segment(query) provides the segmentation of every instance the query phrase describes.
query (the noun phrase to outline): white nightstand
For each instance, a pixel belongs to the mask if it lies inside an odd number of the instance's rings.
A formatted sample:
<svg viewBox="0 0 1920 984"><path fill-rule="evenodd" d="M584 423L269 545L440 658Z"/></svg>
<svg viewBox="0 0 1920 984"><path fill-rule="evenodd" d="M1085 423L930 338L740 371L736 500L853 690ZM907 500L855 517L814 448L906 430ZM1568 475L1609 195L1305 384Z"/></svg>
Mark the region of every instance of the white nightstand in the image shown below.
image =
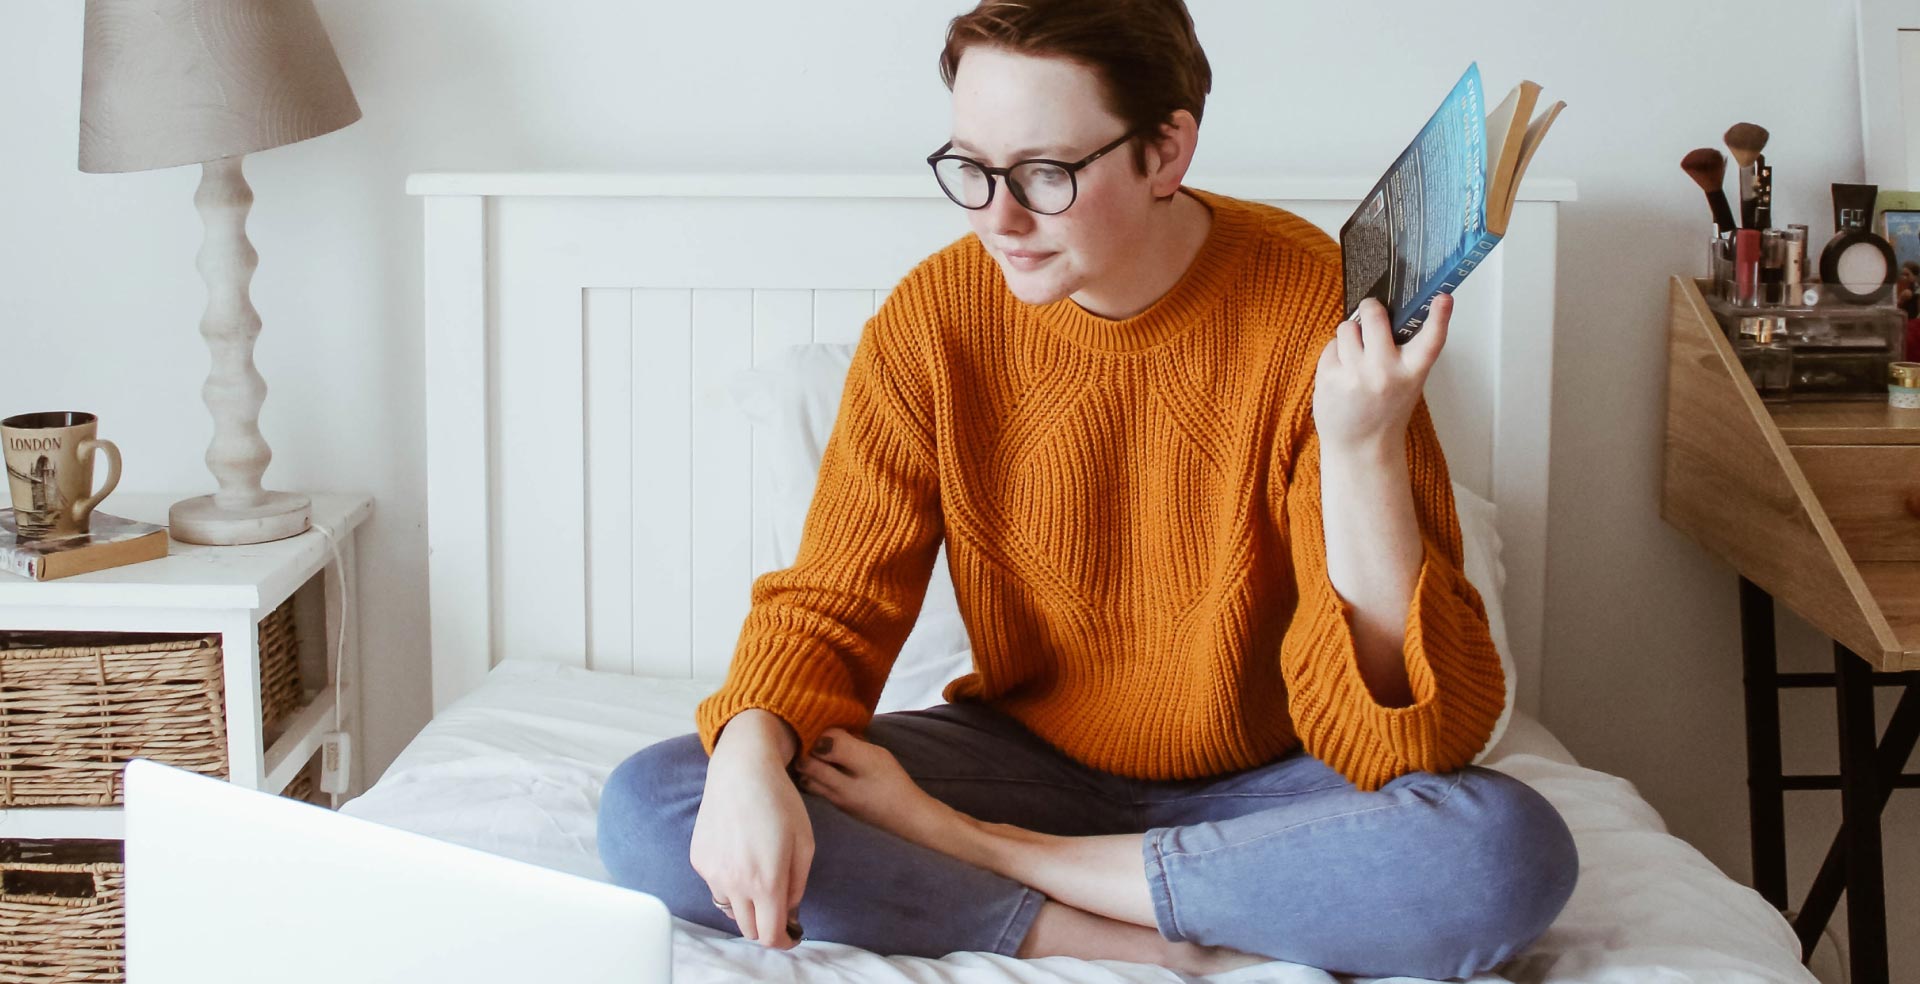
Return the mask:
<svg viewBox="0 0 1920 984"><path fill-rule="evenodd" d="M328 538L317 528L288 539L242 546L207 546L171 541L166 558L41 583L0 573L0 629L90 631L219 633L222 638L229 776L235 784L275 792L285 789L335 728L336 680L339 686L340 730L349 733L350 769L356 792L362 771L359 760L358 599L341 596L341 573L354 593L355 534L373 510L372 498L359 494L312 494L312 521L336 532L340 565ZM324 652L325 686L297 712L272 747L263 747L257 625L303 586L303 597L321 618L295 618L303 652ZM0 838L123 838L120 808L47 807L0 810ZM115 493L100 508L115 515L162 524L179 494ZM342 648L343 600L353 608Z"/></svg>

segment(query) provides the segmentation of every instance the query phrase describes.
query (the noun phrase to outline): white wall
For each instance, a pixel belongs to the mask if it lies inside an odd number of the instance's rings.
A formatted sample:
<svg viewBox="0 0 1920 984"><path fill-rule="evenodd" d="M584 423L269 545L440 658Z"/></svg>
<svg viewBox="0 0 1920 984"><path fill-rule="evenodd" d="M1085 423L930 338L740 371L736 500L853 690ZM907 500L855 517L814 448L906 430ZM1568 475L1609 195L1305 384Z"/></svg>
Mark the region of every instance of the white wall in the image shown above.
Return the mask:
<svg viewBox="0 0 1920 984"><path fill-rule="evenodd" d="M1827 182L1860 180L1862 157L1852 4L1774 0L1552 4L1512 0L1461 6L1191 0L1216 75L1196 171L1373 175L1394 156L1471 56L1496 90L1524 75L1571 104L1533 166L1536 174L1576 179L1581 197L1562 213L1545 719L1586 764L1631 778L1680 833L1737 878L1747 875L1743 736L1734 575L1657 518L1667 276L1698 272L1709 211L1676 162L1743 118L1771 128L1777 221L1828 228ZM366 117L335 135L257 155L245 165L257 198L248 228L261 257L252 295L265 321L256 359L271 388L260 423L277 456L266 477L273 488L369 491L378 498L360 569L368 666L369 762L386 764L426 718L419 206L401 193L404 176L418 170L757 168L779 158L800 169L911 170L947 135L948 103L934 66L946 20L967 2L848 0L827 4L606 2L534 5L503 0L319 0ZM210 490L201 455L212 431L198 392L208 359L196 329L204 298L192 260L202 232L190 201L198 169L87 176L75 168L82 4L75 0L10 0L0 14L0 365L7 365L0 412L73 407L96 411L127 457L127 489ZM1832 768L1832 699L1817 690L1787 696L1790 769ZM1838 819L1836 793L1792 794L1796 895ZM1888 847L1893 918L1912 926L1920 880L1913 839L1893 838ZM1825 666L1824 644L1789 614L1782 621L1800 664ZM1916 797L1896 794L1886 829L1915 829ZM1912 934L1896 933L1895 971L1920 969Z"/></svg>
<svg viewBox="0 0 1920 984"><path fill-rule="evenodd" d="M1897 38L1897 71L1900 76L1898 113L1904 123L1907 187L1920 187L1920 28L1906 28L1899 31ZM1913 19L1920 23L1920 14L1914 14Z"/></svg>

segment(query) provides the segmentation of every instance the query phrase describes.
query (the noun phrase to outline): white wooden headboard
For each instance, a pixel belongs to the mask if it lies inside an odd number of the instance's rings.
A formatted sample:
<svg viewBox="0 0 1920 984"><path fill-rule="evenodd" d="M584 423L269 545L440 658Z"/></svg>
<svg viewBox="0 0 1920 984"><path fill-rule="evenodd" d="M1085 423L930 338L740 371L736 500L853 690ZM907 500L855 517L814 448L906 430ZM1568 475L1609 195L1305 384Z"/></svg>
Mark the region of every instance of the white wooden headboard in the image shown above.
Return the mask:
<svg viewBox="0 0 1920 984"><path fill-rule="evenodd" d="M925 176L830 175L414 174L406 189L424 200L426 401L432 690L435 712L473 688L501 658L550 660L608 671L685 678L723 676L747 610L752 571L752 435L725 395L730 377L776 347L813 341L853 341L886 292L918 261L968 231L964 217ZM1460 291L1447 349L1426 390L1454 479L1495 501L1508 579L1503 596L1519 677L1517 708L1538 715L1545 563L1557 204L1575 197L1569 181L1528 181L1504 243ZM1282 207L1337 231L1372 181L1195 177L1190 185Z"/></svg>

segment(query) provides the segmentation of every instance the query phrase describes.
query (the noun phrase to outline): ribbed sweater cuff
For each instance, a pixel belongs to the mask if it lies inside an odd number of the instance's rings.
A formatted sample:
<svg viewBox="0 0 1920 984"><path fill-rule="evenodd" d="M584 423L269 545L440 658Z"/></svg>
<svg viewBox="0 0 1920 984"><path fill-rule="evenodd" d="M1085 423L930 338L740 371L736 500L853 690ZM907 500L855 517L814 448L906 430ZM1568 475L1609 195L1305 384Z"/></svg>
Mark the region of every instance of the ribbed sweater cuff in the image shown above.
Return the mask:
<svg viewBox="0 0 1920 984"><path fill-rule="evenodd" d="M696 723L704 749L711 756L723 726L739 712L757 707L773 713L793 728L798 738L797 755L806 753L828 728L839 727L862 733L872 717L872 709L856 697L837 656L814 639L765 635L737 653L725 684L696 707ZM742 671L751 666L751 675Z"/></svg>
<svg viewBox="0 0 1920 984"><path fill-rule="evenodd" d="M1298 665L1288 676L1297 731L1312 753L1364 791L1376 790L1399 775L1414 771L1451 772L1468 764L1484 745L1504 705L1504 677L1477 593L1429 537L1423 535L1423 557L1405 626L1404 664L1415 703L1405 707L1382 706L1374 697L1360 671L1352 631L1352 606L1340 599L1322 568L1304 589L1300 604L1314 606L1309 637L1299 640Z"/></svg>

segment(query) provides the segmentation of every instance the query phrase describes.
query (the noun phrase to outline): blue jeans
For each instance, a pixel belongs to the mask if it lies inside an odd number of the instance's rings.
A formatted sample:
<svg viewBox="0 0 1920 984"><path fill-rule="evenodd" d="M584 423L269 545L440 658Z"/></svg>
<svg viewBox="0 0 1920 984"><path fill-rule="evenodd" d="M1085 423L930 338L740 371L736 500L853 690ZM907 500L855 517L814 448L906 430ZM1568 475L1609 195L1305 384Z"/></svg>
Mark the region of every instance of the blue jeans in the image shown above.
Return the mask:
<svg viewBox="0 0 1920 984"><path fill-rule="evenodd" d="M1579 867L1574 842L1560 815L1538 792L1504 773L1473 766L1449 774L1411 773L1364 793L1321 762L1298 750L1260 767L1198 780L1140 781L1088 768L1057 751L1007 715L973 702L875 716L865 738L888 749L927 793L976 818L1066 836L1140 834L1143 867L1160 933L1168 940L1218 945L1345 974L1437 978L1470 976L1515 956L1546 929L1571 895ZM799 913L807 938L843 942L879 953L936 957L965 949L1015 954L1045 897L1030 887L919 846L851 817L817 796L802 794L816 841L815 855ZM645 748L615 769L603 790L597 832L600 855L616 883L657 896L679 917L725 932L737 932L688 861L691 831L701 798L709 759L691 733Z"/></svg>

